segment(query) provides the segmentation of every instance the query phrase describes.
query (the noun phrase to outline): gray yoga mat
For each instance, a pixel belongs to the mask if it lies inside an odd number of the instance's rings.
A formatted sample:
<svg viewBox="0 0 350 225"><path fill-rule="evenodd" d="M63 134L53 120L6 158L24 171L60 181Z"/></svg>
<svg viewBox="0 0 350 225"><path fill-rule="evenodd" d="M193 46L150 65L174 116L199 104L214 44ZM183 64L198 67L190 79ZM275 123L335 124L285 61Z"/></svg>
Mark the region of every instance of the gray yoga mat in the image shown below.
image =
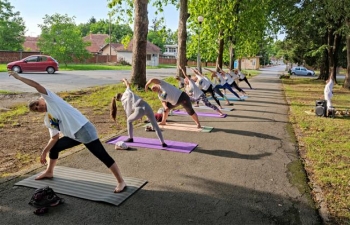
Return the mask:
<svg viewBox="0 0 350 225"><path fill-rule="evenodd" d="M128 177L124 177L127 186L122 193L113 193L116 186L116 178L111 174L91 171L59 166L55 166L54 177L51 179L35 180L35 178L38 174L34 175L16 183L14 185L36 188L41 188L47 186L51 187L57 194L63 194L84 199L109 203L118 206L138 190L144 186L147 182L146 180Z"/></svg>

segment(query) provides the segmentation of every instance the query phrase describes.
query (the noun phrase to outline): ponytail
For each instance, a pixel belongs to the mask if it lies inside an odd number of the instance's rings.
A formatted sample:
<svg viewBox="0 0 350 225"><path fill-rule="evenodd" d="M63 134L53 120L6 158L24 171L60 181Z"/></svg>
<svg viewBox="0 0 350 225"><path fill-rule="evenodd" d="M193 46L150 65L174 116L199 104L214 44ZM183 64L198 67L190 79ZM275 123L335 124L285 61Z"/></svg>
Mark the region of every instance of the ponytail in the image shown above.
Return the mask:
<svg viewBox="0 0 350 225"><path fill-rule="evenodd" d="M113 120L116 121L117 108L116 103L117 98L114 96L111 101L110 108L110 115Z"/></svg>

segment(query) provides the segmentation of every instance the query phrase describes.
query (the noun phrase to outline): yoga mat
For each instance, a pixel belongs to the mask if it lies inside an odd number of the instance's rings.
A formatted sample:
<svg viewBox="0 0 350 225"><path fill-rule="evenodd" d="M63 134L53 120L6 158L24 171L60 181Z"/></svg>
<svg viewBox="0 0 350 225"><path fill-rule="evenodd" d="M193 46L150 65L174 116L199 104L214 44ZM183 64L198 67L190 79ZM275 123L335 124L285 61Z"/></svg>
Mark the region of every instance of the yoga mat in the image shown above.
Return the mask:
<svg viewBox="0 0 350 225"><path fill-rule="evenodd" d="M195 125L186 124L172 123L167 123L167 125L160 125L158 126L162 129L167 129L176 130L185 131L202 132L206 132L208 133L212 131L214 127L202 126L202 128L197 128L197 126ZM143 127L150 126L152 125L149 123L145 125Z"/></svg>
<svg viewBox="0 0 350 225"><path fill-rule="evenodd" d="M36 180L35 179L40 173L34 175L16 183L17 186L24 186L34 188L41 188L47 186L51 187L57 194L63 194L71 196L89 200L109 203L118 206L138 190L142 188L147 182L146 180L129 177L124 177L127 186L122 193L113 193L117 183L116 179L112 173L102 173L91 171L60 166L56 166L54 172L54 178L50 179Z"/></svg>
<svg viewBox="0 0 350 225"><path fill-rule="evenodd" d="M225 114L222 116L218 115L220 114L206 113L201 112L197 112L195 113L199 116L208 117L212 117L223 118L227 117L227 114ZM188 115L187 112L179 110L173 110L172 113L176 115Z"/></svg>
<svg viewBox="0 0 350 225"><path fill-rule="evenodd" d="M201 109L212 110L211 108L204 105L200 105L199 107L193 106L194 109L199 109L197 108ZM235 109L233 108L224 108L219 110L223 111L232 111Z"/></svg>
<svg viewBox="0 0 350 225"><path fill-rule="evenodd" d="M169 146L167 147L163 148L159 140L159 139L146 138L142 137L134 137L134 142L127 142L125 143L129 146L136 147L140 147L153 149L157 149L171 151L185 153L189 153L196 148L198 144L192 143L181 142L168 140L165 140L165 143ZM129 136L119 136L117 137L112 139L106 142L106 143L110 144L114 144L119 141L124 141L129 138L127 137Z"/></svg>
<svg viewBox="0 0 350 225"><path fill-rule="evenodd" d="M227 99L230 101L240 101L236 96L232 95L230 96L226 95ZM247 96L241 96L242 101L243 100L245 100L249 97ZM218 100L224 101L225 99L221 97L217 96ZM210 100L213 100L213 98L211 97L207 98Z"/></svg>

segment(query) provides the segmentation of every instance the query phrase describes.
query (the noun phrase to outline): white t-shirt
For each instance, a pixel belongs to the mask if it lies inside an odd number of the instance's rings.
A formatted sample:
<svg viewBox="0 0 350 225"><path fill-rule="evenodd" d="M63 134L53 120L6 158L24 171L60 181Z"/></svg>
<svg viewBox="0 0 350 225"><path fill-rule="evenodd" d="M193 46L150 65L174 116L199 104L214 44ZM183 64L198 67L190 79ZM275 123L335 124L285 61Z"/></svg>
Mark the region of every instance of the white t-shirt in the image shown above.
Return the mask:
<svg viewBox="0 0 350 225"><path fill-rule="evenodd" d="M129 87L127 87L121 98L121 101L124 109L126 113L126 116L129 117L135 109L141 100L141 98L133 93Z"/></svg>
<svg viewBox="0 0 350 225"><path fill-rule="evenodd" d="M189 83L187 87L186 86L186 90L189 92L192 92L192 96L194 99L198 99L203 93L200 89L195 83L192 79L189 79Z"/></svg>
<svg viewBox="0 0 350 225"><path fill-rule="evenodd" d="M220 80L220 84L223 85L227 82L226 81L222 76L221 73L217 72L216 74L219 80Z"/></svg>
<svg viewBox="0 0 350 225"><path fill-rule="evenodd" d="M199 88L206 91L210 87L211 83L209 79L196 74L196 77L199 79L197 80L198 86Z"/></svg>
<svg viewBox="0 0 350 225"><path fill-rule="evenodd" d="M230 74L233 79L234 80L239 79L239 76L232 71L230 71Z"/></svg>
<svg viewBox="0 0 350 225"><path fill-rule="evenodd" d="M324 94L325 100L329 100L331 99L333 95L332 91L333 89L334 83L333 79L329 79L331 80L325 85L324 92Z"/></svg>
<svg viewBox="0 0 350 225"><path fill-rule="evenodd" d="M182 91L172 85L161 80L159 85L160 85L162 93L158 93L158 98L162 101L168 102L173 105L176 105L182 93Z"/></svg>
<svg viewBox="0 0 350 225"><path fill-rule="evenodd" d="M244 74L240 71L239 70L238 75L240 79L244 79L246 77L245 74Z"/></svg>
<svg viewBox="0 0 350 225"><path fill-rule="evenodd" d="M49 130L51 138L56 135L60 132L65 136L75 139L74 134L89 121L83 114L66 102L61 98L52 92L46 89L47 95L41 94L45 101L47 107L47 111L44 118L44 123Z"/></svg>
<svg viewBox="0 0 350 225"><path fill-rule="evenodd" d="M229 85L231 85L234 81L230 74L226 73L225 76L225 78L224 78Z"/></svg>

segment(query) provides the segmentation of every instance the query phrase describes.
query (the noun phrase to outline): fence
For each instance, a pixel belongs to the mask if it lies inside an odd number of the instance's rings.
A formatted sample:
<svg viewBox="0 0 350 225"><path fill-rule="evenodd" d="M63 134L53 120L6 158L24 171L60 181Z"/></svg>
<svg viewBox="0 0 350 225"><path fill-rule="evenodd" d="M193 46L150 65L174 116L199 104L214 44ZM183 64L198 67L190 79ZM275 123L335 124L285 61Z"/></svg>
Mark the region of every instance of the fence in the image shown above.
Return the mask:
<svg viewBox="0 0 350 225"><path fill-rule="evenodd" d="M29 56L34 55L42 55L42 53L40 52L36 52L8 51L0 51L0 63L5 63L5 64L13 61L17 61ZM96 55L92 55L92 57L82 62L78 60L73 60L74 63L112 63L110 62L116 63L117 61L117 56L115 55L102 55L94 54Z"/></svg>
<svg viewBox="0 0 350 225"><path fill-rule="evenodd" d="M175 58L159 58L159 64L169 64L176 65L177 61ZM202 62L202 67L214 66L215 68L216 64L217 63L212 62ZM197 65L197 61L188 60L187 63L188 66L191 66L196 67Z"/></svg>
<svg viewBox="0 0 350 225"><path fill-rule="evenodd" d="M10 62L20 60L31 55L40 55L43 53L39 52L9 51L0 51L0 63L5 63L5 64ZM117 61L117 55L105 55L94 54L92 57L82 62L78 60L73 60L73 63L93 63L91 64L98 63L116 63ZM159 64L167 64L176 65L177 61L175 58L159 58ZM213 66L217 65L213 62L202 62L202 67ZM196 67L198 62L194 61L188 60L186 65Z"/></svg>

